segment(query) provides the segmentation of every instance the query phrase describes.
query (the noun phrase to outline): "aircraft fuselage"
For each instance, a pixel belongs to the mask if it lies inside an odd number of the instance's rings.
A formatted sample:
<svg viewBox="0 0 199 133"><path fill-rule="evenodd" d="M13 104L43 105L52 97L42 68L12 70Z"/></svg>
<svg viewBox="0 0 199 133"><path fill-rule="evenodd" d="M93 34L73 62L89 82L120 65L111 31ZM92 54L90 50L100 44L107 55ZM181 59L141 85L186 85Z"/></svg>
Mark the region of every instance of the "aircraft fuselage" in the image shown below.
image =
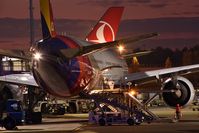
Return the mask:
<svg viewBox="0 0 199 133"><path fill-rule="evenodd" d="M114 55L109 51L98 52L87 56L80 56L70 59L65 58L60 51L62 49L72 48L76 48L82 46L90 45L90 44L71 37L57 36L44 41L38 44L37 49L42 55L42 59L38 61L34 60L33 70L33 74L37 82L40 86L51 94L60 97L65 97L75 95L86 88L89 89L88 87L94 86L94 80L102 74L98 72L105 67L116 65L119 65L123 67L126 65L122 59L118 58L116 54ZM120 70L114 69L105 74L109 76L113 73L114 80L120 80L123 74L121 67Z"/></svg>

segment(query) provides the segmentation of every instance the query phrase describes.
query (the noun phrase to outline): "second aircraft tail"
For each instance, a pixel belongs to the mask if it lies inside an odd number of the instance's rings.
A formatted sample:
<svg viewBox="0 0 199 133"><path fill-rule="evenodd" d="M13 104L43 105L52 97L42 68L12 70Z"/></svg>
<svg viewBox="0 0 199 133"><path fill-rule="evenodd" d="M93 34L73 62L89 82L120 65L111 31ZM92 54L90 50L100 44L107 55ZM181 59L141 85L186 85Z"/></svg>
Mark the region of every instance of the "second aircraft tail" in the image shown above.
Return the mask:
<svg viewBox="0 0 199 133"><path fill-rule="evenodd" d="M113 7L109 8L98 22L94 27L91 32L87 35L86 40L95 43L103 43L113 41L115 41L115 39L118 29L122 14L123 13L124 7Z"/></svg>

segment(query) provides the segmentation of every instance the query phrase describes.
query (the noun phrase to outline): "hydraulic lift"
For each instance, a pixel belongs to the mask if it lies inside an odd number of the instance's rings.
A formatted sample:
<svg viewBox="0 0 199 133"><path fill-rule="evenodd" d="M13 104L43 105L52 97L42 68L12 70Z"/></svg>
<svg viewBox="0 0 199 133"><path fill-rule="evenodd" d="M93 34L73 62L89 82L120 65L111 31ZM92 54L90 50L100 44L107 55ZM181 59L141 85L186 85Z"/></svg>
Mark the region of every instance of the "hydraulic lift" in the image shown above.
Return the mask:
<svg viewBox="0 0 199 133"><path fill-rule="evenodd" d="M150 123L154 118L154 116L150 116L143 113L142 108L141 110L137 108L132 108L127 105L123 103L122 103L113 97L111 97L111 92L110 95L106 96L102 96L104 95L102 94L97 93L89 94L89 92L81 92L80 95L81 97L90 99L94 100L94 101L99 108L100 108L99 104L104 103L110 105L113 107L118 108L124 112L125 111L129 112L128 113L128 116L124 118L126 119L120 118L126 121L129 125L133 125L137 123L141 124L141 123L145 121L146 122ZM105 125L107 121L110 125L110 123L109 119L114 120L115 117L113 118L109 116L105 115L104 114L103 110L100 116L99 115L98 123L101 125Z"/></svg>

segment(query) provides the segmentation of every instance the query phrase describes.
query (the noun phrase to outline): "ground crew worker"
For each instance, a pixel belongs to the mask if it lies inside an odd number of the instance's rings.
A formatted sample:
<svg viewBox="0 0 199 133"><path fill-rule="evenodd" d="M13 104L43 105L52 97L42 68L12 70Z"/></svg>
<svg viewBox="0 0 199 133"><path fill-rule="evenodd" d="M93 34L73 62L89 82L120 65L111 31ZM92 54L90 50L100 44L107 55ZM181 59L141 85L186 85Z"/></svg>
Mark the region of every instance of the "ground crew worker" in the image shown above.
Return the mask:
<svg viewBox="0 0 199 133"><path fill-rule="evenodd" d="M181 112L181 108L179 104L176 105L176 109L175 116L176 120L179 120L180 119L182 115Z"/></svg>
<svg viewBox="0 0 199 133"><path fill-rule="evenodd" d="M94 110L90 110L89 113L89 121L91 124L96 123L95 115L96 115L95 111Z"/></svg>

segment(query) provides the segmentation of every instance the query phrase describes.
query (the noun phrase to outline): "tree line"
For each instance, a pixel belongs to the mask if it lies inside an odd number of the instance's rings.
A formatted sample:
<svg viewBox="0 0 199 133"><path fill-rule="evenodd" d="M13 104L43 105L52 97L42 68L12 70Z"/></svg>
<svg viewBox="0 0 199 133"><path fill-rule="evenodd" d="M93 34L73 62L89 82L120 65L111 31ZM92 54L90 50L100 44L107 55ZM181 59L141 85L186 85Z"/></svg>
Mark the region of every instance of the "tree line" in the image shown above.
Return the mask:
<svg viewBox="0 0 199 133"><path fill-rule="evenodd" d="M173 50L168 48L156 47L158 48L152 49L151 48L152 53L150 53L150 54L138 57L139 64L144 67L164 67L170 63L169 65L173 67L177 67L178 66L195 64L199 63L199 45L195 45L194 47L190 48L186 47L180 50L178 49ZM129 58L126 60L128 65L132 65L133 62L132 59ZM133 50L135 51L133 52L138 52L143 51L142 49L138 48L137 48Z"/></svg>

